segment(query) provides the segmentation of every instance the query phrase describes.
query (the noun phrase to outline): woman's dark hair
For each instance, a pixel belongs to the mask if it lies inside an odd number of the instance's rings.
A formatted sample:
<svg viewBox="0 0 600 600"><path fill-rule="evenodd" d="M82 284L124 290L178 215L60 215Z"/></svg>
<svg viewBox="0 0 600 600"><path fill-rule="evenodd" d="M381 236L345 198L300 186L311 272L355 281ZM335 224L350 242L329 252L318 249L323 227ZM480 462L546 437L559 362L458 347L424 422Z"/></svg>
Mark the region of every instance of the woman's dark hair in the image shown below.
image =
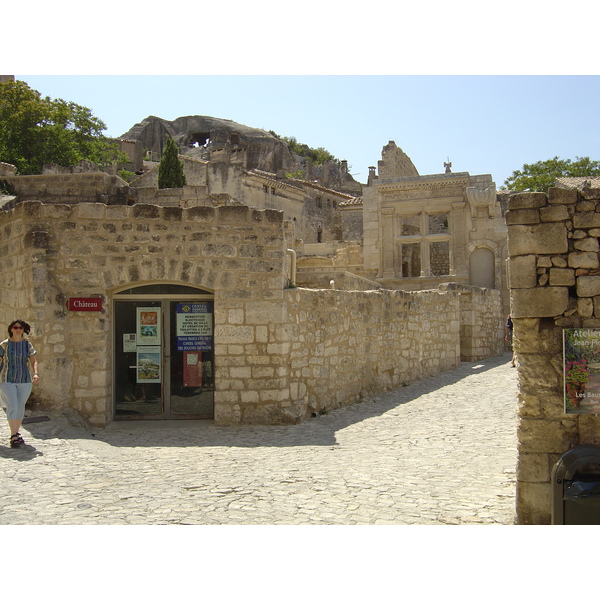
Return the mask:
<svg viewBox="0 0 600 600"><path fill-rule="evenodd" d="M24 332L25 334L29 334L31 329L30 325L26 322L22 320L18 319L14 321L8 326L8 333L10 338L12 334L12 329L14 325L19 324L23 326Z"/></svg>

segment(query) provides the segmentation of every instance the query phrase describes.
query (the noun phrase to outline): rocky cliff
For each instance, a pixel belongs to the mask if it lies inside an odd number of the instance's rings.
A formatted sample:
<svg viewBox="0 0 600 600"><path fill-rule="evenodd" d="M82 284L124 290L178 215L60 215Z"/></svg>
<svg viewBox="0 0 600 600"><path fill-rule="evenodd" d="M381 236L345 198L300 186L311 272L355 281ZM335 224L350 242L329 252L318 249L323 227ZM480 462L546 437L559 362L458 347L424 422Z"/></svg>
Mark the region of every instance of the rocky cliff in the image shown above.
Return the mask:
<svg viewBox="0 0 600 600"><path fill-rule="evenodd" d="M150 151L155 158L161 156L167 136L173 138L179 148L179 153L189 156L209 160L211 151L224 149L245 150L247 170L258 169L273 173L294 173L302 169L307 179L316 180L322 184L337 190L355 195L361 195L361 184L355 181L348 173L344 162L330 161L324 166L306 165L306 159L291 152L286 142L264 130L250 127L229 120L206 116L186 116L170 121L153 116L149 116L121 136L122 140L137 141L141 143L144 153Z"/></svg>

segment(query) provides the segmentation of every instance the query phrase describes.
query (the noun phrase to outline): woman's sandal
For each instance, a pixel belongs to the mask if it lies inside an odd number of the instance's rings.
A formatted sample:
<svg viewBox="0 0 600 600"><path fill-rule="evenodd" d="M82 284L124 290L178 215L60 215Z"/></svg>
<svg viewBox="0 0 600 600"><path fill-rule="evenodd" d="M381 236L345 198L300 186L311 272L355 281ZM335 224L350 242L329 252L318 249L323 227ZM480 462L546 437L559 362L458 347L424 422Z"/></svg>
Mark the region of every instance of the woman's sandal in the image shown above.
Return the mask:
<svg viewBox="0 0 600 600"><path fill-rule="evenodd" d="M10 439L10 444L11 448L21 447L19 446L24 443L24 440L20 434L21 433L17 433L13 435L12 435Z"/></svg>

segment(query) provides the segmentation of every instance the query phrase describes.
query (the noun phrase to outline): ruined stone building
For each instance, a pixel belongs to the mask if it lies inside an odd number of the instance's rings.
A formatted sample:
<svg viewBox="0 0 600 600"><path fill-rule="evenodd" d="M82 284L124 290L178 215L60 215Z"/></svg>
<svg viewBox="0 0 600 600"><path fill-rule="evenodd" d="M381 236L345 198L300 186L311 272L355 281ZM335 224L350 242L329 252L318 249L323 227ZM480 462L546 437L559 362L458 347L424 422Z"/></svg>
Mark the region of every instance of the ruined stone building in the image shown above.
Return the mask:
<svg viewBox="0 0 600 600"><path fill-rule="evenodd" d="M44 409L72 409L92 423L103 424L115 419L209 418L218 423L294 423L389 388L456 367L461 360L477 360L502 352L504 270L501 211L490 177L465 173L419 176L409 158L392 142L384 147L377 175L373 168L367 185L356 187L344 163L317 167L293 157L275 136L254 133L227 121L227 128L206 118L186 117L178 125L151 118L123 136L122 144L139 174L131 183L87 165L70 168L47 167L42 175L19 176L10 165L0 164L4 193L0 198L0 244L4 258L1 264L0 317L6 323L17 317L31 321L44 381L33 398ZM157 155L167 134L178 141L188 185L180 189L157 189Z"/></svg>

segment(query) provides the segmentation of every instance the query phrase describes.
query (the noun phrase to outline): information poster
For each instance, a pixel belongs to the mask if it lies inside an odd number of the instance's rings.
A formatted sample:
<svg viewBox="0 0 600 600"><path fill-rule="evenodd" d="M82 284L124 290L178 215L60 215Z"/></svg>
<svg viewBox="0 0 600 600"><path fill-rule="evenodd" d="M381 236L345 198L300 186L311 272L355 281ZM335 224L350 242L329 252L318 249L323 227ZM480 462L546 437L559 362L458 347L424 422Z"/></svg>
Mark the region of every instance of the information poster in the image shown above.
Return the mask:
<svg viewBox="0 0 600 600"><path fill-rule="evenodd" d="M184 368L183 387L202 387L202 356L200 352L192 352L184 351Z"/></svg>
<svg viewBox="0 0 600 600"><path fill-rule="evenodd" d="M138 346L137 355L137 383L161 383L161 347L146 347L142 348Z"/></svg>
<svg viewBox="0 0 600 600"><path fill-rule="evenodd" d="M212 349L213 330L212 307L212 303L204 302L197 302L193 303L179 303L176 307L177 350L187 352L198 352L207 351Z"/></svg>
<svg viewBox="0 0 600 600"><path fill-rule="evenodd" d="M146 345L153 346L161 344L161 315L160 308L152 307L137 307L137 346Z"/></svg>
<svg viewBox="0 0 600 600"><path fill-rule="evenodd" d="M136 334L132 333L123 334L123 352L136 352L137 350Z"/></svg>
<svg viewBox="0 0 600 600"><path fill-rule="evenodd" d="M600 414L600 329L592 328L588 329L563 329L564 400L565 414Z"/></svg>

